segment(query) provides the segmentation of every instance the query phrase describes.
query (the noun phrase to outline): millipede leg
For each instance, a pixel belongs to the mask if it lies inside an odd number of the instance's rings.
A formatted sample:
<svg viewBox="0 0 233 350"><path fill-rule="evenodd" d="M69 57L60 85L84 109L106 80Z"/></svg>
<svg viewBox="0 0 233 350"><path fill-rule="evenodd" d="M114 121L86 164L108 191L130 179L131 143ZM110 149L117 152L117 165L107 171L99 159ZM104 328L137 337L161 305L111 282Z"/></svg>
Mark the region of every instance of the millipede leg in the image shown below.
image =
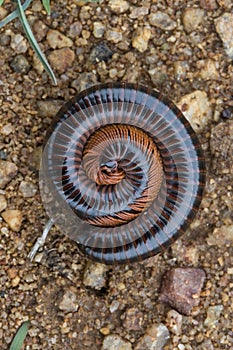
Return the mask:
<svg viewBox="0 0 233 350"><path fill-rule="evenodd" d="M32 261L34 258L39 248L43 246L45 242L47 236L50 230L53 225L53 224L52 220L49 220L46 225L41 236L39 237L33 247L28 255L28 258Z"/></svg>

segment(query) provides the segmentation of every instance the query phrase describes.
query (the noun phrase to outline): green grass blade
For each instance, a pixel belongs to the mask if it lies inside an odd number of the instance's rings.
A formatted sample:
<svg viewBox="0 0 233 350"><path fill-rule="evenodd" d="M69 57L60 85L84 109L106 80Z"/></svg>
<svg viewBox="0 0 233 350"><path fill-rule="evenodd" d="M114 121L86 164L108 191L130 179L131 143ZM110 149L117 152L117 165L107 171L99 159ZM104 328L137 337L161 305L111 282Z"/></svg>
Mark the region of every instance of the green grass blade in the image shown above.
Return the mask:
<svg viewBox="0 0 233 350"><path fill-rule="evenodd" d="M43 5L48 15L50 15L51 11L50 6L50 0L42 0Z"/></svg>
<svg viewBox="0 0 233 350"><path fill-rule="evenodd" d="M57 84L56 78L47 60L41 50L34 36L27 20L21 4L20 0L17 0L17 7L18 15L26 35L28 40L33 49L39 58L39 59L43 65L47 73L49 74L53 81L56 86Z"/></svg>
<svg viewBox="0 0 233 350"><path fill-rule="evenodd" d="M23 323L22 324L18 330L12 342L9 350L20 350L22 347L24 341L26 337L28 331L29 321L27 321Z"/></svg>
<svg viewBox="0 0 233 350"><path fill-rule="evenodd" d="M17 17L18 17L18 13L16 9L15 11L14 11L10 14L0 21L0 29L10 22ZM26 0L22 6L24 11L27 9L32 1L33 0ZM5 0L1 0L3 4L3 2Z"/></svg>

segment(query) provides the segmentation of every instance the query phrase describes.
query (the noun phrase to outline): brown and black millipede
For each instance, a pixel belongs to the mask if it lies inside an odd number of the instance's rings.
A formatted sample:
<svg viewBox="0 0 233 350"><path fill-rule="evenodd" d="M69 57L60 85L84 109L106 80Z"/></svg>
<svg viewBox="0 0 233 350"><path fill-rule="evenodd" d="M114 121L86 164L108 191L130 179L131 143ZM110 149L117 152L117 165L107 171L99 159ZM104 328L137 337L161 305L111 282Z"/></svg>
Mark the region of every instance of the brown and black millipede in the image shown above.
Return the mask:
<svg viewBox="0 0 233 350"><path fill-rule="evenodd" d="M108 264L127 263L150 257L162 251L183 234L193 219L199 207L202 198L205 182L205 161L198 138L189 123L175 105L160 93L141 85L126 83L107 83L92 87L80 93L65 104L55 117L47 134L43 155L41 173L41 187L42 197L46 210L52 221L60 227L62 231L79 244L80 249L92 259Z"/></svg>

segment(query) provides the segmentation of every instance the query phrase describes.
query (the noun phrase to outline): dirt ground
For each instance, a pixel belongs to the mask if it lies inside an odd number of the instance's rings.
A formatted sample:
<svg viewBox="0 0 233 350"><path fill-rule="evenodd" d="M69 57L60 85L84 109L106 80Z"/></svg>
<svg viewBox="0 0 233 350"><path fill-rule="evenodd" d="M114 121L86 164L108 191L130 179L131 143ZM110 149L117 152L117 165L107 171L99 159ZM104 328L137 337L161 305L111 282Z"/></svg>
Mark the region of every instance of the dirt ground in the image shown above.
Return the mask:
<svg viewBox="0 0 233 350"><path fill-rule="evenodd" d="M203 0L197 1L175 0L137 0L101 1L97 3L85 3L77 0L51 1L51 16L47 16L40 2L35 0L26 12L29 22L42 50L53 68L59 84L55 86L36 58L17 19L0 30L0 156L3 172L6 160L16 166L0 191L0 207L2 211L0 218L0 349L6 350L21 323L30 319L30 328L24 344L24 349L74 349L78 350L133 349L233 349L232 322L233 318L232 297L233 184L233 29L232 0ZM27 257L34 242L41 233L48 218L41 202L38 183L40 153L46 131L54 115L63 103L87 86L106 81L137 82L160 90L185 111L188 107L188 95L200 91L206 102L196 113L202 114L199 121L193 121L206 156L207 170L207 181L205 194L198 214L188 231L163 254L131 265L107 267L91 262L78 251L77 245L53 227L44 247L32 262ZM199 298L199 303L188 316L180 313L180 318L175 320L175 328L170 315L171 307L159 300L162 276L173 267L203 268L206 277ZM162 324L166 327L167 332L160 344L143 343L148 330ZM12 11L12 2L6 1L4 8L0 12L0 18ZM8 211L13 217L4 215Z"/></svg>

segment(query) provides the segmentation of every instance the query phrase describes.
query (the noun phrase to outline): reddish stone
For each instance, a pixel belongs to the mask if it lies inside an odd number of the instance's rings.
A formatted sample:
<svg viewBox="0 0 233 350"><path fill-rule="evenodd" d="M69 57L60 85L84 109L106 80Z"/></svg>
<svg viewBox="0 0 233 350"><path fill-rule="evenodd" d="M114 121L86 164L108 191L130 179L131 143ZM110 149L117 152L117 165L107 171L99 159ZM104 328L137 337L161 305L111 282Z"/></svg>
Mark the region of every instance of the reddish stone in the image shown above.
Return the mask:
<svg viewBox="0 0 233 350"><path fill-rule="evenodd" d="M168 304L182 314L189 315L191 311L194 306L198 305L200 297L201 290L205 279L205 273L202 269L196 268L174 268L166 273L164 277L161 290L161 294L159 300Z"/></svg>

